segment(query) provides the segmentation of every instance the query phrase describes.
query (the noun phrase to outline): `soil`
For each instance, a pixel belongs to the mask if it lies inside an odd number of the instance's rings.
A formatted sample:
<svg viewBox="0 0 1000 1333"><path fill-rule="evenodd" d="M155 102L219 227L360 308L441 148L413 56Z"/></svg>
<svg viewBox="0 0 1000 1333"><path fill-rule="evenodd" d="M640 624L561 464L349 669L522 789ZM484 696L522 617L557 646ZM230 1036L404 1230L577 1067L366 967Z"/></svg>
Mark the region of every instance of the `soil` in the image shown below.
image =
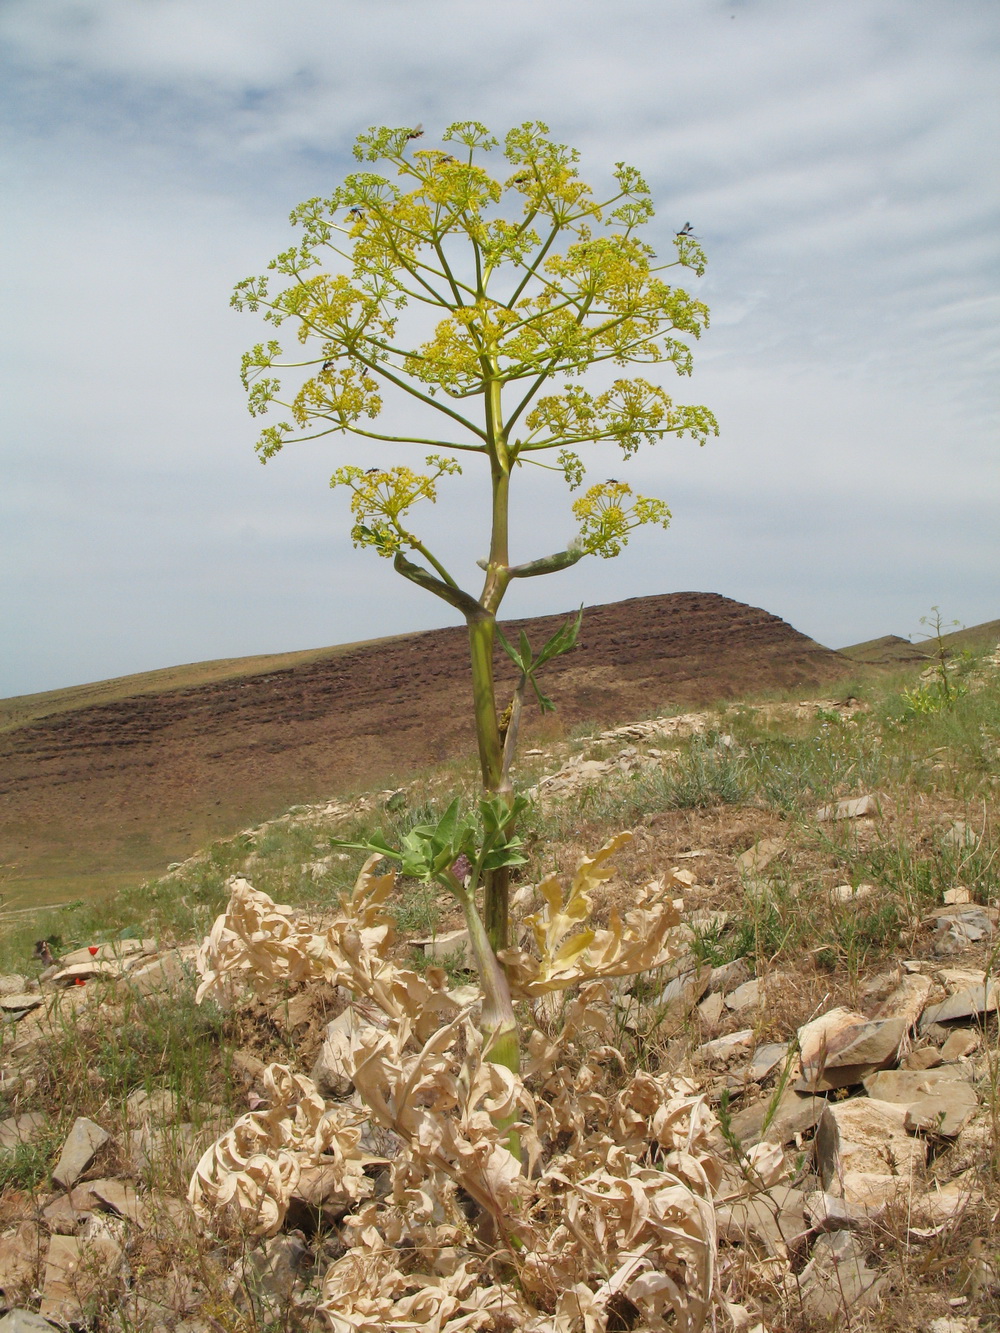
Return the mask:
<svg viewBox="0 0 1000 1333"><path fill-rule="evenodd" d="M472 744L466 634L463 626L377 641L282 669L157 693L144 693L31 720L0 737L0 862L8 867L6 890L10 907L57 900L156 874L214 837L228 835L298 802L315 801L367 787L394 785L429 765L468 755ZM767 612L712 593L675 593L587 608L577 648L545 669L544 687L559 707L555 718L528 718L521 737L560 735L582 721L603 725L768 690L810 689L852 674L856 664L808 638ZM524 627L538 647L566 620L563 615L505 624L510 639ZM499 703L507 703L515 670L498 648Z"/></svg>

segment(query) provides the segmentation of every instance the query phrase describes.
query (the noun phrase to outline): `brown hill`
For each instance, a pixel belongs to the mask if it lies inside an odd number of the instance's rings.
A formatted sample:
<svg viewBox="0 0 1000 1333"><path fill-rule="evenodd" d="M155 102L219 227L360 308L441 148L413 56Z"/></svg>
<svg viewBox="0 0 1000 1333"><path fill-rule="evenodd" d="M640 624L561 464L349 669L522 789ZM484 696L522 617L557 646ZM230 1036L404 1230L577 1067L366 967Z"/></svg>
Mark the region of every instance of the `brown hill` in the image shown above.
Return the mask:
<svg viewBox="0 0 1000 1333"><path fill-rule="evenodd" d="M237 830L297 802L317 800L360 786L388 785L431 763L469 753L471 740L465 630L457 627L307 653L192 667L201 683L157 690L156 673L105 683L93 704L80 689L7 702L7 731L0 736L0 860L8 865L7 891L17 905L68 898L97 887L137 880L188 854L209 839ZM655 712L773 688L811 687L844 675L854 665L768 613L714 594L677 593L588 608L577 648L548 668L545 686L560 708L554 725L561 729L586 720L608 724ZM565 615L510 623L509 634L523 627L537 646L564 621ZM501 653L497 665L506 693L514 671Z"/></svg>
<svg viewBox="0 0 1000 1333"><path fill-rule="evenodd" d="M897 667L930 662L936 657L937 639L926 634L915 642L890 634L873 640L840 648L839 653L860 664L875 666ZM1000 620L995 620L943 634L941 639L946 651L950 655L966 651L978 652L987 651L1000 640Z"/></svg>
<svg viewBox="0 0 1000 1333"><path fill-rule="evenodd" d="M860 664L876 666L896 667L914 664L927 664L931 659L923 644L917 645L906 639L890 634L873 640L839 649L839 653Z"/></svg>

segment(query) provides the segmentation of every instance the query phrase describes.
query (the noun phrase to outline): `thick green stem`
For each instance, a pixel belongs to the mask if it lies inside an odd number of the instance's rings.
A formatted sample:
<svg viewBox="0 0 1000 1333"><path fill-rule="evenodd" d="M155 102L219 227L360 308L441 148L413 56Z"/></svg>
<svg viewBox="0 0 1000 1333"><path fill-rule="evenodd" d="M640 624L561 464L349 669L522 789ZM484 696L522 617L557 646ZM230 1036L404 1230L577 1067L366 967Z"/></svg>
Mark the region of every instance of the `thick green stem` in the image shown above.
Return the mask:
<svg viewBox="0 0 1000 1333"><path fill-rule="evenodd" d="M493 663L495 620L493 615L481 611L468 619L474 709L482 782L487 793L497 792L501 785L503 756L496 705Z"/></svg>
<svg viewBox="0 0 1000 1333"><path fill-rule="evenodd" d="M468 618L475 718L482 782L486 793L502 793L510 789L504 772L504 750L500 734L496 704L493 662L495 619L491 614L481 612ZM509 891L509 872L506 867L486 872L484 879L484 905L485 927L490 944L496 953L507 946L507 926Z"/></svg>
<svg viewBox="0 0 1000 1333"><path fill-rule="evenodd" d="M503 761L503 773L505 781L509 783L509 773L516 751L520 722L523 706L523 701L528 679L526 675L522 674L516 687L512 700L506 734L504 738Z"/></svg>

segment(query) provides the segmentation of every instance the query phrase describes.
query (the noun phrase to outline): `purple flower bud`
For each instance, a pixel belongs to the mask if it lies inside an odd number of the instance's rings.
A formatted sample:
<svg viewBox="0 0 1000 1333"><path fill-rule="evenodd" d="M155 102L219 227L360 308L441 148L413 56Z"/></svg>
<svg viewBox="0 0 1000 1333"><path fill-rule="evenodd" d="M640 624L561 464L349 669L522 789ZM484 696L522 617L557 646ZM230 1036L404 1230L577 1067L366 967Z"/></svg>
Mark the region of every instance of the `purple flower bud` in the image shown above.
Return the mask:
<svg viewBox="0 0 1000 1333"><path fill-rule="evenodd" d="M467 856L463 854L451 865L451 872L460 882L464 884L472 872L472 865Z"/></svg>

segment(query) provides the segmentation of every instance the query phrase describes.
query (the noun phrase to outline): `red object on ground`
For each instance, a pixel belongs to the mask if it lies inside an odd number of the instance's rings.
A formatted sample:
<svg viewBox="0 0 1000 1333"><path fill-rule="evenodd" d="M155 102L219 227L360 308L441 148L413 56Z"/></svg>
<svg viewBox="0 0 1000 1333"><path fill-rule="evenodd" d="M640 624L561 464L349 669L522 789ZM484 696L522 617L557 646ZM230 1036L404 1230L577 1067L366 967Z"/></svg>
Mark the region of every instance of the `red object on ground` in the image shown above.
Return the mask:
<svg viewBox="0 0 1000 1333"><path fill-rule="evenodd" d="M91 945L93 946L88 946L88 950L91 955L94 956L99 952L99 946L95 946Z"/></svg>
<svg viewBox="0 0 1000 1333"><path fill-rule="evenodd" d="M81 986L85 985L85 981L83 977L78 977L75 981L76 986Z"/></svg>

